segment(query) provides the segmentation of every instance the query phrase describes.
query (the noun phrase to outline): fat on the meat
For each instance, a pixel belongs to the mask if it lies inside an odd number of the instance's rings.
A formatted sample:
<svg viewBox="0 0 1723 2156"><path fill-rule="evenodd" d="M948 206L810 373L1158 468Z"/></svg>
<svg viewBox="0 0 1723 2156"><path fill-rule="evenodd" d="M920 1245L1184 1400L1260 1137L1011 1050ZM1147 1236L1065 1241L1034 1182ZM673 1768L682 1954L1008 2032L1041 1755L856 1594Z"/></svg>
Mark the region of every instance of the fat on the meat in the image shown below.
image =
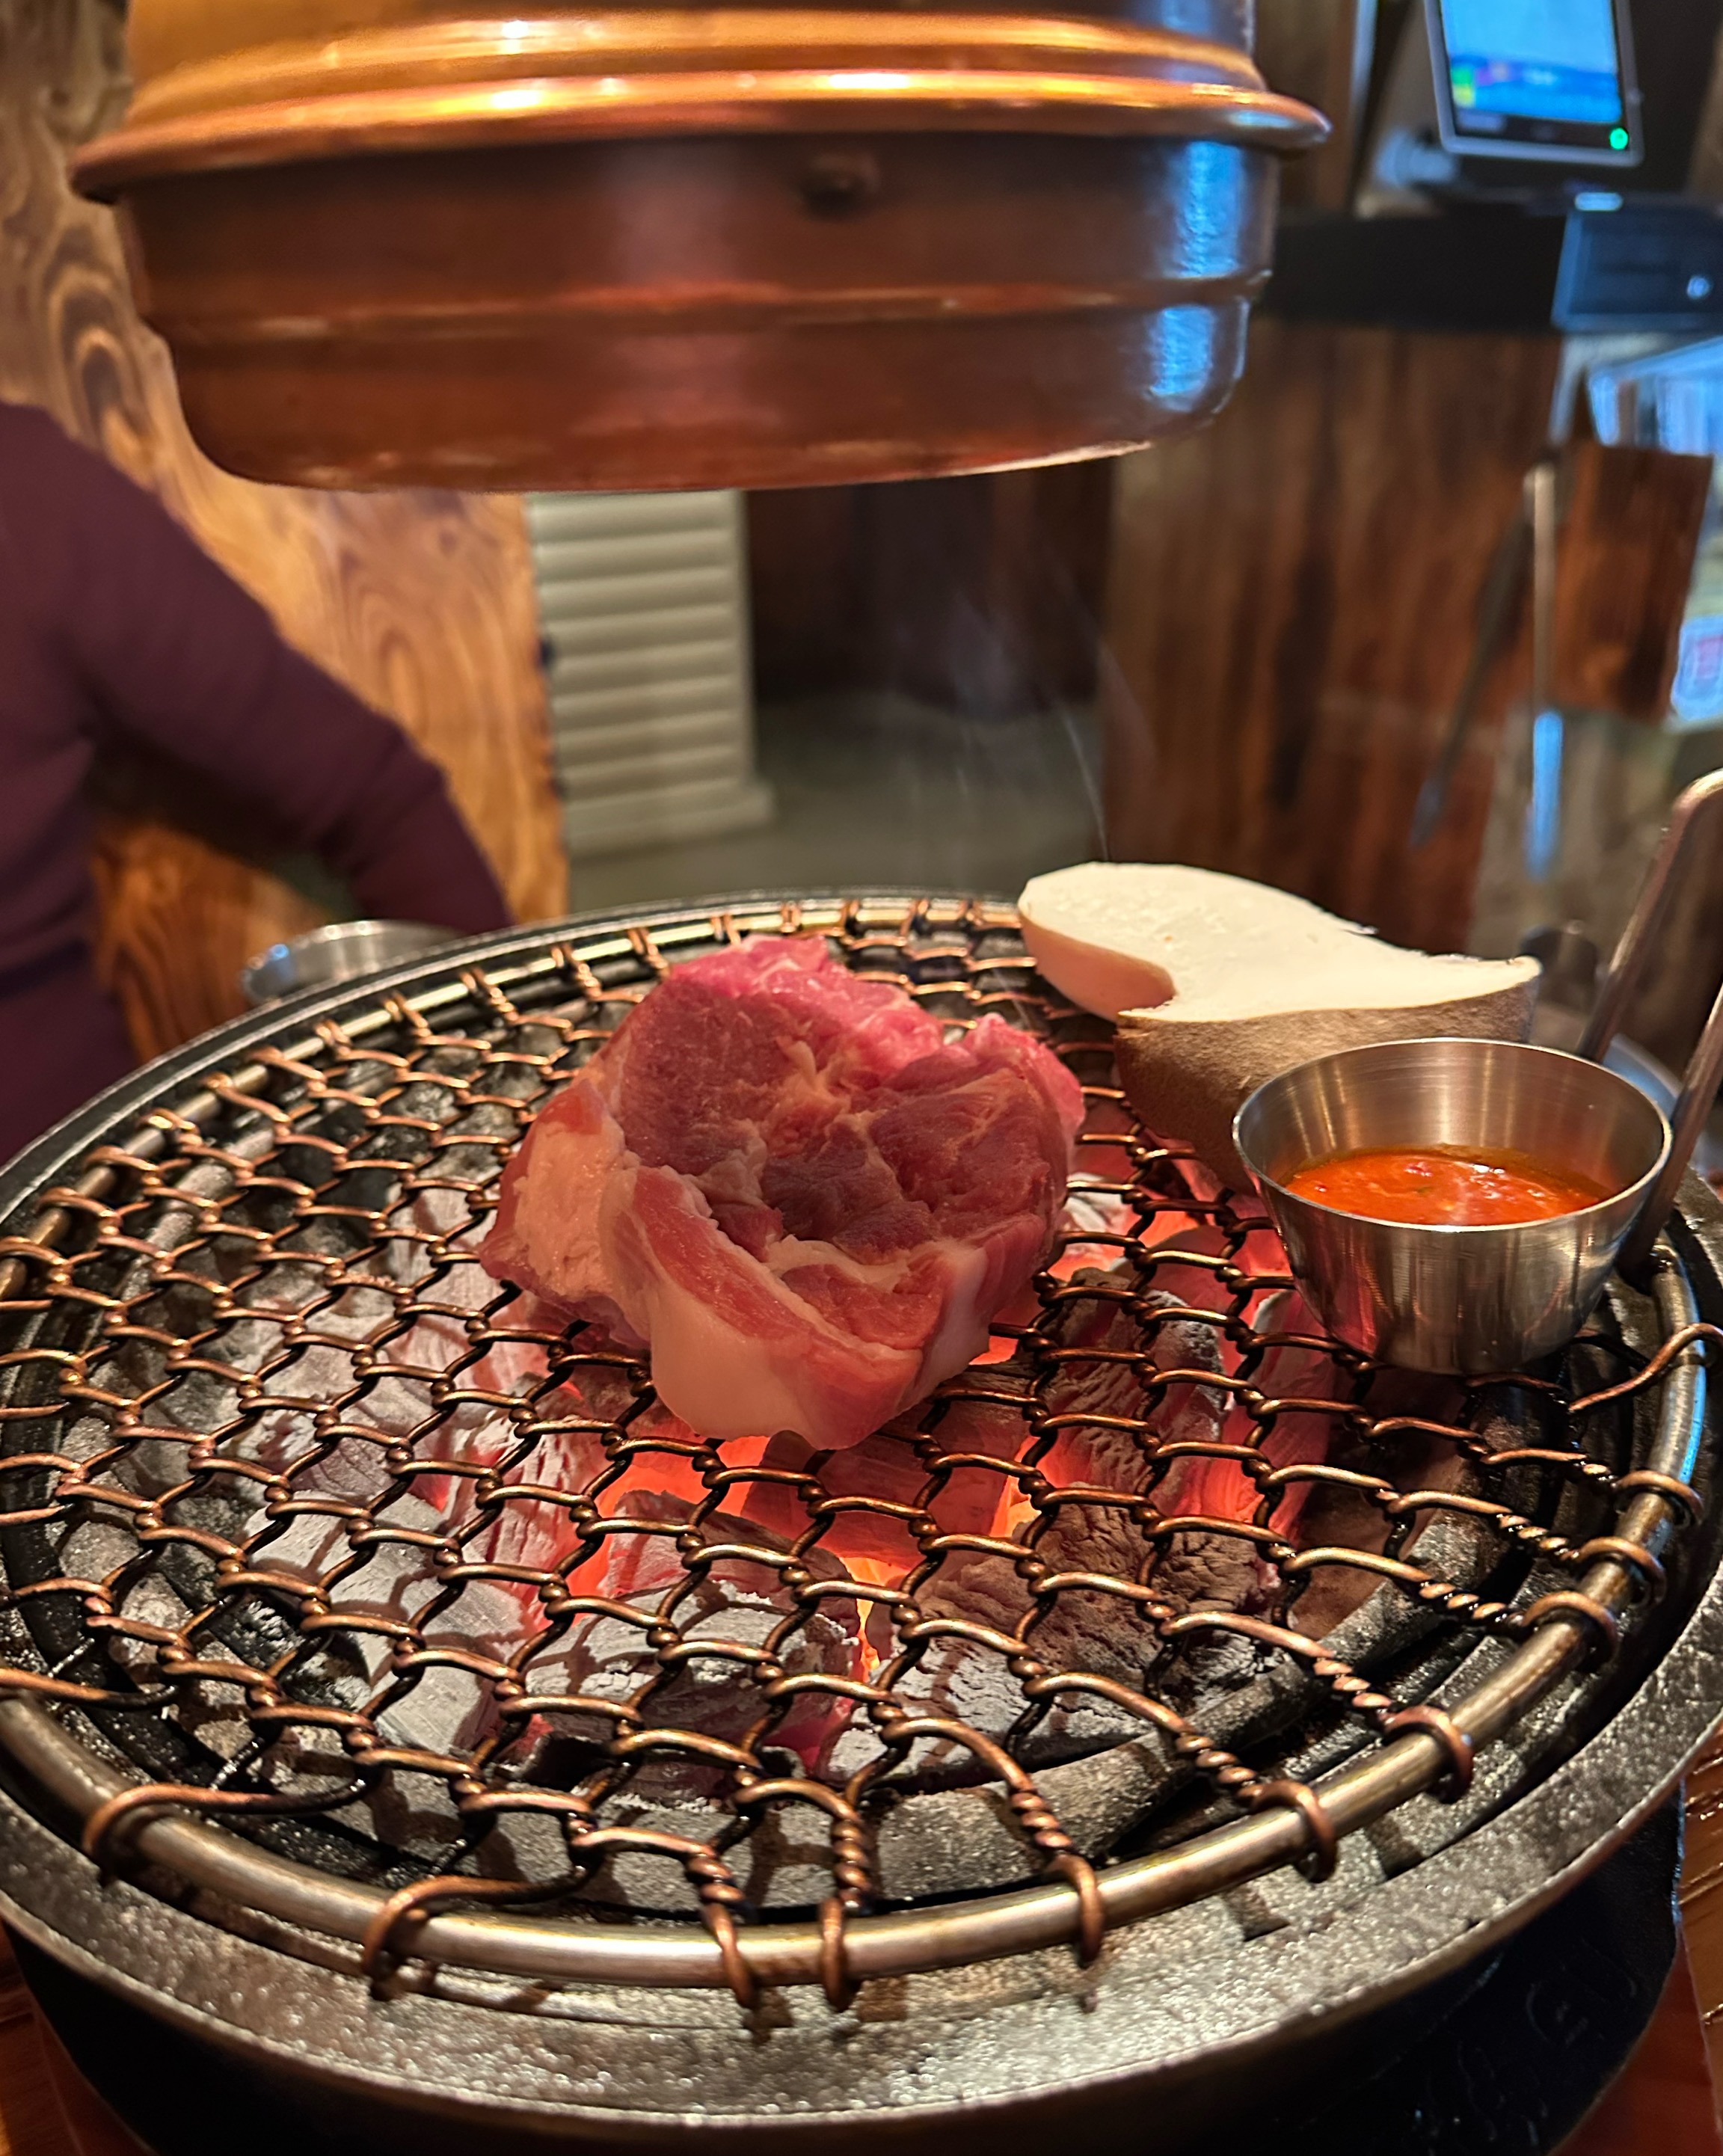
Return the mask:
<svg viewBox="0 0 1723 2156"><path fill-rule="evenodd" d="M655 1384L665 1404L704 1435L723 1440L787 1427L822 1448L856 1444L985 1350L990 1320L1023 1287L1052 1247L1083 1107L1077 1081L1048 1049L991 1014L956 1038L895 985L853 975L815 938L759 937L677 966L536 1120L503 1178L497 1219L480 1254L489 1270L652 1350Z"/></svg>

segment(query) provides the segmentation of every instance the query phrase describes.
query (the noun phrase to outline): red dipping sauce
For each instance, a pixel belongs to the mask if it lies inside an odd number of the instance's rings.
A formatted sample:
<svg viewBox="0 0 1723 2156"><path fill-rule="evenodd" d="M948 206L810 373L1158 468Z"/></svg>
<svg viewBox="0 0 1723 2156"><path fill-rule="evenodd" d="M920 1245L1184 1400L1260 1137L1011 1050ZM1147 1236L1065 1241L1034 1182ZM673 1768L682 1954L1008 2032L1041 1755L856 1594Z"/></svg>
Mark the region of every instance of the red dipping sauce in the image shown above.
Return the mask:
<svg viewBox="0 0 1723 2156"><path fill-rule="evenodd" d="M1585 1209L1613 1194L1605 1187L1520 1152L1436 1147L1357 1151L1304 1167L1285 1180L1285 1188L1298 1197L1352 1215L1406 1224L1454 1226L1484 1226L1551 1219Z"/></svg>

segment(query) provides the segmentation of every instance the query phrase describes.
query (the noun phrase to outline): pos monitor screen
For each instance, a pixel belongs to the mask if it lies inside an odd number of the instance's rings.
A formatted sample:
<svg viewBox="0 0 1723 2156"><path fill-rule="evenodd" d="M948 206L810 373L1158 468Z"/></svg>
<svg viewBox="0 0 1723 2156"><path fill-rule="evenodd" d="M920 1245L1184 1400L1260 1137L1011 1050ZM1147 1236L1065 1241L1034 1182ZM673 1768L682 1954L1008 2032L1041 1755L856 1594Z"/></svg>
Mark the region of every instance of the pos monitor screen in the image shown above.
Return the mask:
<svg viewBox="0 0 1723 2156"><path fill-rule="evenodd" d="M1641 158L1639 107L1624 0L1426 0L1441 141L1454 154L1631 167Z"/></svg>

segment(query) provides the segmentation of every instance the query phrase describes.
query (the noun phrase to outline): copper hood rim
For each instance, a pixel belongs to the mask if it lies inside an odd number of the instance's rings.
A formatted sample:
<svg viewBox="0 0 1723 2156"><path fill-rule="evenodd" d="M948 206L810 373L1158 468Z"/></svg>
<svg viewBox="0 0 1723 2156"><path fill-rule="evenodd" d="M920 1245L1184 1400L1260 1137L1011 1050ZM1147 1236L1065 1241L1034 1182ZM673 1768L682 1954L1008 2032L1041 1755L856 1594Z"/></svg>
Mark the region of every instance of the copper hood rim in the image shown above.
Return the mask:
<svg viewBox="0 0 1723 2156"><path fill-rule="evenodd" d="M122 126L74 154L71 173L81 192L105 199L152 178L352 156L675 136L801 131L1020 133L1205 140L1289 155L1320 145L1331 130L1315 109L1267 90L1247 55L1204 39L1092 17L745 9L620 11L580 19L578 31L519 45L502 25L462 24L459 38L402 28L269 45L249 54L185 63L141 83Z"/></svg>
<svg viewBox="0 0 1723 2156"><path fill-rule="evenodd" d="M141 311L170 346L192 437L218 465L251 480L299 485L623 491L844 484L1010 469L1115 452L1195 426L1222 404L1241 369L1246 308L1269 267L1278 159L1326 138L1321 116L1265 88L1223 0L1207 0L1219 36L1090 14L904 8L552 8L504 20L505 0L365 0L367 28L341 28L351 0L297 0L301 36L281 38L257 0L136 0L131 27L136 89L126 121L72 160L74 184L120 206ZM1141 15L1188 13L1190 0L1129 0Z"/></svg>

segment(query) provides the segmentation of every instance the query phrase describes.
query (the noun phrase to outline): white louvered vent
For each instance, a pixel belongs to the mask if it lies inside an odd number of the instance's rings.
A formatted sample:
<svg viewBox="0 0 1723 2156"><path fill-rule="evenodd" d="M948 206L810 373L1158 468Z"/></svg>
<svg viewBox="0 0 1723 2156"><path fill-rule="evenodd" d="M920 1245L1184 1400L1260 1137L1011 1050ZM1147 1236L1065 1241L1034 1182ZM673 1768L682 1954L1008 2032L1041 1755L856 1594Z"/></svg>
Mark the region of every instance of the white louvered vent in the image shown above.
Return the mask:
<svg viewBox="0 0 1723 2156"><path fill-rule="evenodd" d="M547 666L553 753L571 860L757 828L772 814L772 790L755 773L742 499L730 493L529 496L526 504Z"/></svg>

